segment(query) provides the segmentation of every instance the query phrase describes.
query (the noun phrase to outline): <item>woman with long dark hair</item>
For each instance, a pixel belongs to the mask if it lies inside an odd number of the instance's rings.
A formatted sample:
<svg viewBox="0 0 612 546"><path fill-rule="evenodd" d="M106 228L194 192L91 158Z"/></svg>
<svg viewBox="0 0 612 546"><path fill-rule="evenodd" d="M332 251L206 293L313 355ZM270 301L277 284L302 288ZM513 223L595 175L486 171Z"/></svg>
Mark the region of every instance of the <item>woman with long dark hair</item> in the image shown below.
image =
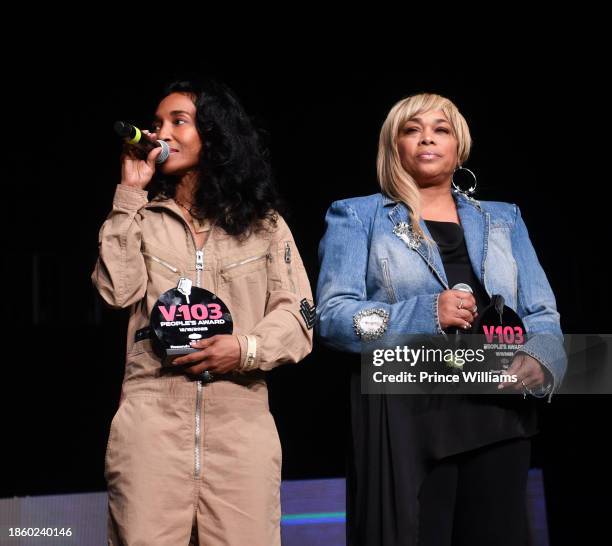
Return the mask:
<svg viewBox="0 0 612 546"><path fill-rule="evenodd" d="M272 180L271 171L254 127L233 93L222 83L211 81L201 83L177 82L167 88L157 108L152 129L145 138L165 141L171 155L158 167L159 146L143 157L130 145L123 154L121 181L116 190L112 210L101 229L99 258L91 278L104 300L114 308L130 308L125 371L121 401L111 425L105 461L109 503L109 545L159 545L197 543L212 545L280 545L280 488L281 448L273 417L269 412L265 372L284 362L299 362L312 348L312 294L305 270L288 226L279 214L280 204ZM232 334L192 335L190 351L170 360L158 350L150 319L162 295L176 288L188 297L192 286L210 291L227 306L233 326Z"/></svg>

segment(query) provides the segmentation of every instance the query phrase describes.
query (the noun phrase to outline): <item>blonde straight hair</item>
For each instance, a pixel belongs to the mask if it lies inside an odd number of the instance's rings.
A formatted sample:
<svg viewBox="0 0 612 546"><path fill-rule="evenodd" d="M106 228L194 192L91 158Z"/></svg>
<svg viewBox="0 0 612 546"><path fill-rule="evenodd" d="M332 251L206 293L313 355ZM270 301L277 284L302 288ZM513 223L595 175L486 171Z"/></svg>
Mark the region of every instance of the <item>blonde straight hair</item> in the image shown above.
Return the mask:
<svg viewBox="0 0 612 546"><path fill-rule="evenodd" d="M404 126L406 122L422 113L434 110L441 110L449 122L458 143L457 155L459 166L467 160L471 147L471 138L467 122L452 101L437 94L424 93L410 96L399 101L392 107L380 131L377 161L377 176L382 192L394 200L404 203L411 212L412 228L415 234L427 239L419 224L421 216L421 203L418 185L413 178L402 166L397 147L397 141L400 131Z"/></svg>

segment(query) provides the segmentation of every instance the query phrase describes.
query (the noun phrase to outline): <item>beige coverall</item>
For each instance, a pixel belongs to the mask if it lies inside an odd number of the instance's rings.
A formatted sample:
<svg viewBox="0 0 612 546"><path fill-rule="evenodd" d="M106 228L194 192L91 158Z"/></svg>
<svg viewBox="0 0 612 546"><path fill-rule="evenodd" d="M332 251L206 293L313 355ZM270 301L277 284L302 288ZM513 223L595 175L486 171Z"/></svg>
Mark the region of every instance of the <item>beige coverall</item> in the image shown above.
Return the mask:
<svg viewBox="0 0 612 546"><path fill-rule="evenodd" d="M108 529L110 546L182 546L199 539L200 546L280 546L280 509L281 449L275 423L269 409L264 371L286 362L299 362L312 349L312 295L307 275L288 226L280 216L275 228L259 231L241 241L209 223L202 228L211 230L203 249L197 249L191 232L177 204L171 199L156 198L149 203L146 191L118 185L111 212L99 232L99 258L91 278L104 300L113 308L130 308L125 369L121 401L111 425L105 460L109 504ZM229 307L244 359L255 353L254 371L233 374L209 383L195 380L183 373L167 373L148 338L135 342L135 332L148 326L151 310L161 293L176 287L180 277L190 278L194 284L217 294Z"/></svg>

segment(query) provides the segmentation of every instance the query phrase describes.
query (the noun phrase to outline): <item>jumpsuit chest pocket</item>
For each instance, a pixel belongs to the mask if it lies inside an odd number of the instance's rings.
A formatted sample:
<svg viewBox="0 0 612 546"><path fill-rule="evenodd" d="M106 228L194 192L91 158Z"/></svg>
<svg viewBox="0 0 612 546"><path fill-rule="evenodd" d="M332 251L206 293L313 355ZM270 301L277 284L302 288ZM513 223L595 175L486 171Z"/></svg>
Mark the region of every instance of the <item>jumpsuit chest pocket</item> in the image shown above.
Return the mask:
<svg viewBox="0 0 612 546"><path fill-rule="evenodd" d="M158 275L176 282L177 279L184 275L184 270L180 258L167 250L151 245L146 245L141 252L145 260L148 274L150 278Z"/></svg>
<svg viewBox="0 0 612 546"><path fill-rule="evenodd" d="M219 274L222 282L228 283L236 279L246 276L257 278L260 276L265 277L267 264L271 258L271 254L265 249L261 249L235 256L222 261L219 266Z"/></svg>

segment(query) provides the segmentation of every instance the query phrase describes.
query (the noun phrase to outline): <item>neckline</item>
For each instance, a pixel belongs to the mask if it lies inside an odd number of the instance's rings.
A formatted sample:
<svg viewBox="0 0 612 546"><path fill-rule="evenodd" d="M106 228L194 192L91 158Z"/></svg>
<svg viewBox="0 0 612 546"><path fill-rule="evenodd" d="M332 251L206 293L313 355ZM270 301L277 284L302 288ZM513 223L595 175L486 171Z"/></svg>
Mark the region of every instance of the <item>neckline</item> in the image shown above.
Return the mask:
<svg viewBox="0 0 612 546"><path fill-rule="evenodd" d="M428 223L443 224L450 224L454 225L461 226L461 224L456 222L442 221L434 220L430 220L424 219L424 221Z"/></svg>

